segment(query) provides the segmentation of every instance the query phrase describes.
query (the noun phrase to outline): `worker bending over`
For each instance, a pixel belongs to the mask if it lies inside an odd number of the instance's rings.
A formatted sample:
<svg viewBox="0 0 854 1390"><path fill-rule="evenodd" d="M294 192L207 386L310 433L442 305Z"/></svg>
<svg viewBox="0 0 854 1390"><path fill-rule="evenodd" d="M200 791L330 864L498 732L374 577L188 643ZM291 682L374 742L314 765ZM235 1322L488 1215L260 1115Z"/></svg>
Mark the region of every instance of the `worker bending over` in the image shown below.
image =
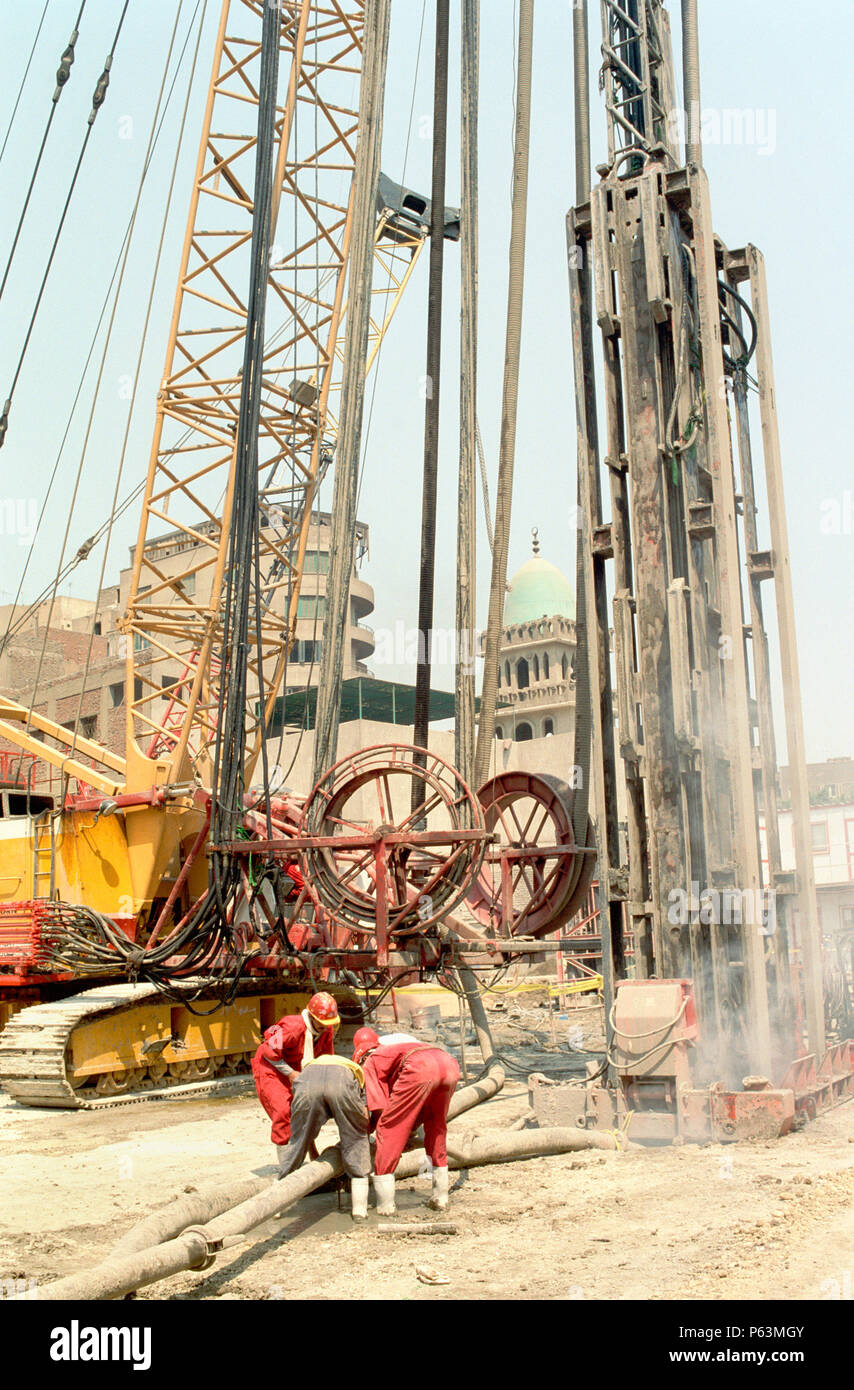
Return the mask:
<svg viewBox="0 0 854 1390"><path fill-rule="evenodd" d="M306 1009L296 1015L286 1015L265 1032L263 1041L253 1057L252 1070L260 1103L272 1121L271 1139L280 1157L291 1136L291 1109L293 1082L306 1064L319 1056L332 1054L335 1032L340 1023L336 1001L329 993L321 992L312 996Z"/></svg>
<svg viewBox="0 0 854 1390"><path fill-rule="evenodd" d="M325 1055L308 1062L294 1080L290 1120L291 1136L287 1146L279 1151L280 1177L284 1177L301 1165L324 1123L330 1118L335 1121L338 1131L342 1163L351 1180L352 1215L354 1220L366 1219L371 1166L368 1111L366 1106L364 1073L357 1063L336 1055Z"/></svg>
<svg viewBox="0 0 854 1390"><path fill-rule="evenodd" d="M367 1105L373 1119L377 1115L374 1178L378 1215L394 1214L395 1171L407 1141L418 1126L423 1123L426 1152L432 1166L432 1192L429 1205L438 1211L447 1208L449 1182L446 1141L448 1107L460 1076L458 1064L443 1048L413 1040L389 1042L380 1039L374 1029L362 1028L355 1033L353 1060L361 1065L364 1071Z"/></svg>

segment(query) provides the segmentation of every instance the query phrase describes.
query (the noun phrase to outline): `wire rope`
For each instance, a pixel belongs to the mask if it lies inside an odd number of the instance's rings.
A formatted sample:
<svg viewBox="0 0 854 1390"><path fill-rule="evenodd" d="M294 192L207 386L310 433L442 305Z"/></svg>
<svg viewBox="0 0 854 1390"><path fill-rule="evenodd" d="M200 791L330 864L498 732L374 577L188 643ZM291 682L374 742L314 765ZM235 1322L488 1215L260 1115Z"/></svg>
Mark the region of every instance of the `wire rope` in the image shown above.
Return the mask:
<svg viewBox="0 0 854 1390"><path fill-rule="evenodd" d="M62 457L95 348L132 227L133 213L123 236L93 334L48 484L45 496L18 586L5 633L0 641L0 653L9 639L22 626L51 590L48 585L16 621L14 617ZM188 29L151 151L143 167L141 182L146 181L154 151L159 140L181 66L200 0L197 0L196 11ZM82 544L74 559L59 576L60 583L81 560L87 559L91 549L103 533L103 527ZM120 515L145 487L142 482L121 505L116 515ZM179 447L189 435L189 429L175 447Z"/></svg>
<svg viewBox="0 0 854 1390"><path fill-rule="evenodd" d="M50 0L45 0L44 6L18 91L0 153L0 161L1 163L12 130L20 101L41 31L49 6Z"/></svg>
<svg viewBox="0 0 854 1390"><path fill-rule="evenodd" d="M31 316L10 387L0 418L0 448L5 441L14 393L21 373L64 224L97 115L106 98L112 64L130 0L124 0L121 16L104 67L94 89L91 108L81 149L71 180Z"/></svg>
<svg viewBox="0 0 854 1390"><path fill-rule="evenodd" d="M36 160L22 208L0 286L0 300L3 295L22 228L60 97L71 75L71 69L75 56L75 47L79 34L79 27L87 0L83 0L68 44L61 57L57 73L57 83L51 102L51 107ZM3 146L4 152L29 66L29 60L27 66ZM36 42L47 8L46 4L36 37Z"/></svg>

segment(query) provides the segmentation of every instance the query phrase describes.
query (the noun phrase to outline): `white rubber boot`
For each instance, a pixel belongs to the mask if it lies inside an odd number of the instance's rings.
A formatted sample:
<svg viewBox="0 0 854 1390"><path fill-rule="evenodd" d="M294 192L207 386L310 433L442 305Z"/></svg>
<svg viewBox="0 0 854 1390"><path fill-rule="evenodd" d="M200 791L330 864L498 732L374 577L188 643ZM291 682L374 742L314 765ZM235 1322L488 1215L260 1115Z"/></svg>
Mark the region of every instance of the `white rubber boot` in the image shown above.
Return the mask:
<svg viewBox="0 0 854 1390"><path fill-rule="evenodd" d="M394 1174L375 1175L373 1180L377 1206L377 1214L381 1216L393 1215L396 1211L395 1202L395 1178Z"/></svg>
<svg viewBox="0 0 854 1390"><path fill-rule="evenodd" d="M369 1190L369 1177L353 1177L351 1181L351 1216L354 1221L361 1221L367 1219L367 1213Z"/></svg>
<svg viewBox="0 0 854 1390"><path fill-rule="evenodd" d="M443 1211L448 1207L449 1179L449 1171L447 1166L443 1167L434 1167L432 1174L432 1195L427 1204L432 1210Z"/></svg>

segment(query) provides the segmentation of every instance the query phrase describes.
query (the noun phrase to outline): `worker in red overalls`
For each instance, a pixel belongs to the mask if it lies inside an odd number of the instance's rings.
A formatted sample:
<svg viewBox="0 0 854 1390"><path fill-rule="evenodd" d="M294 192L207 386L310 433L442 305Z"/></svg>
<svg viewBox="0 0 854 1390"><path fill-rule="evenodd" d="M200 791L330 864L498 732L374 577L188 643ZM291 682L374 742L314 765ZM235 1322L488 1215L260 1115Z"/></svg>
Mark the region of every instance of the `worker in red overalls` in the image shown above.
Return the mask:
<svg viewBox="0 0 854 1390"><path fill-rule="evenodd" d="M372 1028L360 1028L354 1036L353 1060L363 1067L367 1105L376 1124L375 1183L378 1215L394 1214L395 1171L407 1141L419 1124L423 1124L426 1152L432 1167L432 1192L429 1205L438 1211L447 1208L449 1182L446 1141L448 1107L460 1075L458 1064L443 1048L409 1039L391 1042L382 1041Z"/></svg>
<svg viewBox="0 0 854 1390"><path fill-rule="evenodd" d="M336 1001L329 993L321 992L312 996L306 1009L295 1015L286 1015L264 1033L264 1039L253 1059L252 1070L260 1102L272 1121L271 1139L277 1149L280 1160L291 1137L290 1115L294 1077L315 1057L333 1054L335 1032L340 1023Z"/></svg>

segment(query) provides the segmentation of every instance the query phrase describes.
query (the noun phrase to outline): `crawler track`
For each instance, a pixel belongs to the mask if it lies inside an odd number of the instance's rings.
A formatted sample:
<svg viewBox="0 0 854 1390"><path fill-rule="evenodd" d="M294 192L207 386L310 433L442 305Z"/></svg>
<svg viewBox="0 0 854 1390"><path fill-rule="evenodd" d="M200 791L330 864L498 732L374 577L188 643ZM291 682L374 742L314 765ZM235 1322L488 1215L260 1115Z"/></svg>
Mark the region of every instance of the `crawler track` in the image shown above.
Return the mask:
<svg viewBox="0 0 854 1390"><path fill-rule="evenodd" d="M151 1075L148 1066L137 1066L98 1077L87 1077L84 1083L70 1075L73 1031L102 1019L111 1023L117 1015L128 1014L128 1035L135 1034L133 1013L148 1004L162 1003L163 996L152 985L116 983L92 989L62 1000L34 1005L13 1016L0 1036L0 1085L13 1098L26 1106L95 1110L162 1099L197 1098L217 1094L233 1094L250 1087L249 1064L245 1049L227 1058L223 1075L183 1081L177 1076L162 1075L166 1068L155 1065L156 1078ZM187 981L187 994L196 994L201 982Z"/></svg>

